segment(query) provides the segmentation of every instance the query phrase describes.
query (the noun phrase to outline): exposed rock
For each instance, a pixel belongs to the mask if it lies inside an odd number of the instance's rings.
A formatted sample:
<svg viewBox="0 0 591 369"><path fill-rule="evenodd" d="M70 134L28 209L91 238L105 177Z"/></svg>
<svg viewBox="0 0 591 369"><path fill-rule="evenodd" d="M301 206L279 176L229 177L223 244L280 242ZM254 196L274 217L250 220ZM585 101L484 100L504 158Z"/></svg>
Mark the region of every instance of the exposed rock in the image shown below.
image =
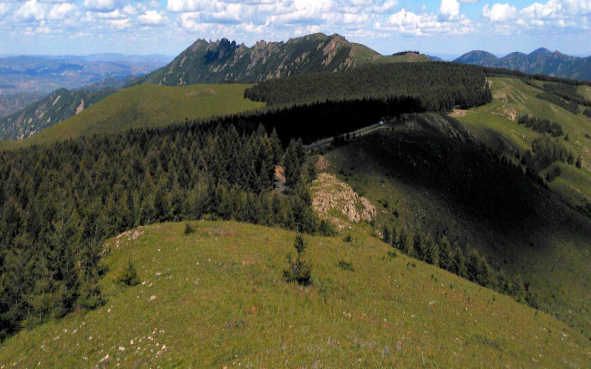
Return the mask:
<svg viewBox="0 0 591 369"><path fill-rule="evenodd" d="M352 223L358 223L362 221L370 221L376 217L376 209L368 200L360 196L347 184L340 181L333 175L325 173L320 173L312 184L311 189L313 200L312 206L318 213L321 218L328 220L336 226L340 231L350 227ZM334 216L334 210L343 215L343 218Z"/></svg>

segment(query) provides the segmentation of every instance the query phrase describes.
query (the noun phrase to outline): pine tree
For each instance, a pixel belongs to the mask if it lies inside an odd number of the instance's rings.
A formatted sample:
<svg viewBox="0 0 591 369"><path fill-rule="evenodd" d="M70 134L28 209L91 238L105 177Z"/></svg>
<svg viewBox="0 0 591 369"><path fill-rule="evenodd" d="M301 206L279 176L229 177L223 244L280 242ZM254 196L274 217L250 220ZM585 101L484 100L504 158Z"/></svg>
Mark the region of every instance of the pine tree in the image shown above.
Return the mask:
<svg viewBox="0 0 591 369"><path fill-rule="evenodd" d="M398 249L402 252L410 256L411 252L410 246L408 242L406 233L404 229L402 229L400 233L398 244Z"/></svg>
<svg viewBox="0 0 591 369"><path fill-rule="evenodd" d="M419 231L417 231L414 236L413 239L413 246L412 250L413 252L413 256L420 260L425 260L425 244L424 242L422 233Z"/></svg>
<svg viewBox="0 0 591 369"><path fill-rule="evenodd" d="M439 253L438 244L428 239L426 243L425 250L425 261L430 264L434 265L438 265L439 261Z"/></svg>
<svg viewBox="0 0 591 369"><path fill-rule="evenodd" d="M311 264L303 260L303 255L307 247L307 245L301 233L296 236L294 247L296 251L296 257L294 260L291 252L288 256L288 269L285 270L283 274L287 282L295 282L303 286L309 286L311 283L311 273L312 269Z"/></svg>
<svg viewBox="0 0 591 369"><path fill-rule="evenodd" d="M391 238L391 243L394 248L398 248L397 231L395 226L392 227Z"/></svg>
<svg viewBox="0 0 591 369"><path fill-rule="evenodd" d="M453 268L454 258L453 251L447 237L444 237L440 239L438 243L439 253L439 264L441 268L452 272Z"/></svg>
<svg viewBox="0 0 591 369"><path fill-rule="evenodd" d="M391 241L390 232L389 228L385 225L384 224L383 231L383 239L382 237L384 243L390 244Z"/></svg>

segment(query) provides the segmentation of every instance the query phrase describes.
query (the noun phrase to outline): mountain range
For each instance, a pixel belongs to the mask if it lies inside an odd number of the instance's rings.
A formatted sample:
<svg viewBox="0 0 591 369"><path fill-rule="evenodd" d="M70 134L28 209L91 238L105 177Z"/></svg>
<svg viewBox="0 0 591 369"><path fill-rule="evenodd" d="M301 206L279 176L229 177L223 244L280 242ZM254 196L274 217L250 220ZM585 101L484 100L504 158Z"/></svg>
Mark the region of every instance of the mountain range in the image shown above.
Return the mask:
<svg viewBox="0 0 591 369"><path fill-rule="evenodd" d="M540 48L529 54L526 54L518 52L514 52L500 58L487 51L478 50L469 52L454 60L454 62L506 69L519 71L528 74L539 74L557 77L581 80L591 80L591 57L582 58L566 55L557 51L553 52L545 48Z"/></svg>

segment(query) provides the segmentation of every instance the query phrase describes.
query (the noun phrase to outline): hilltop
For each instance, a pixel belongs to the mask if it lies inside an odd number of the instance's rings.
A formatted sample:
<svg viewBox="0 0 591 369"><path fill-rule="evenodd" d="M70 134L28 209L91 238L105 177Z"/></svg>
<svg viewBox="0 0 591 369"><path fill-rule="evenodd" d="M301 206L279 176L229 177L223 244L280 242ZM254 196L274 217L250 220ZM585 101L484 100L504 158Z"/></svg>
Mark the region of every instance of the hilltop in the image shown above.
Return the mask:
<svg viewBox="0 0 591 369"><path fill-rule="evenodd" d="M539 74L557 77L582 80L591 80L591 57L583 58L566 55L557 51L552 52L544 48L540 48L529 54L515 52L499 58L488 52L479 50L469 52L454 60L454 62L514 70L529 74Z"/></svg>
<svg viewBox="0 0 591 369"><path fill-rule="evenodd" d="M364 45L349 42L343 37L337 34L329 36L318 33L291 39L286 42L273 42L259 41L252 48L224 38L214 42L199 39L166 66L135 81L133 84L150 83L177 86L199 83L217 83L228 82L251 83L270 79L297 75L313 72L335 72L347 70L363 64L375 62L429 61L425 55L417 55L411 58L402 56L390 57L384 56Z"/></svg>
<svg viewBox="0 0 591 369"><path fill-rule="evenodd" d="M86 314L75 313L61 320L23 331L0 346L0 365L56 367L131 366L173 367L257 367L333 365L343 367L369 366L499 367L558 366L588 367L591 363L587 340L564 324L547 315L439 269L391 251L391 247L366 234L367 227L351 234L351 242L346 242L340 237L304 237L309 246L305 256L312 264L312 286L305 288L284 282L282 274L287 264L286 255L292 251L295 233L279 229L231 222L200 221L191 223L197 232L185 236L183 223L168 223L136 228L106 242L103 262L108 271L100 283L108 302L103 306ZM140 284L132 288L118 284L116 280L130 261L137 270Z"/></svg>

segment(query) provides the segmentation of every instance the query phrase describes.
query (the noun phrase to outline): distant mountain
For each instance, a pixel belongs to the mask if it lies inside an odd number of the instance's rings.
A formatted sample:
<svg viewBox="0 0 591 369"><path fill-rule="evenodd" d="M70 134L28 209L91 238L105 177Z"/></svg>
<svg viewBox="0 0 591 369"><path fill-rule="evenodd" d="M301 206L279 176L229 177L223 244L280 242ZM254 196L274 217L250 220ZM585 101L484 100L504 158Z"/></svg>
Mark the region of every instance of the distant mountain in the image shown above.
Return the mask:
<svg viewBox="0 0 591 369"><path fill-rule="evenodd" d="M153 55L146 56L111 54L101 54L85 56L15 56L0 58L0 95L10 95L18 93L38 93L42 95L48 94L60 88L73 89L82 87L109 78L121 79L133 75L143 75L163 66L173 58L163 56Z"/></svg>
<svg viewBox="0 0 591 369"><path fill-rule="evenodd" d="M388 60L389 56L384 56L364 45L351 43L341 36L336 34L329 36L318 33L288 40L287 42L269 42L261 41L250 47L225 39L213 42L198 40L166 66L137 80L132 84L151 83L174 86L201 83L217 83L228 82L251 83L269 79L297 75L305 73L327 71L334 72L346 70L362 64L381 61L385 62L406 61L408 60ZM421 58L417 56L416 61L429 61L426 57Z"/></svg>
<svg viewBox="0 0 591 369"><path fill-rule="evenodd" d="M557 51L553 52L545 48L540 48L529 54L517 52L509 54L502 58L499 58L488 52L479 50L469 52L454 60L456 62L491 67L504 68L512 70L517 70L529 74L541 74L556 77L584 80L591 80L591 57L582 58L565 55Z"/></svg>
<svg viewBox="0 0 591 369"><path fill-rule="evenodd" d="M71 91L64 89L59 89L40 100L17 112L0 119L0 140L20 140L28 137L42 130L78 114L103 98L117 91L116 89L104 89L97 91Z"/></svg>

